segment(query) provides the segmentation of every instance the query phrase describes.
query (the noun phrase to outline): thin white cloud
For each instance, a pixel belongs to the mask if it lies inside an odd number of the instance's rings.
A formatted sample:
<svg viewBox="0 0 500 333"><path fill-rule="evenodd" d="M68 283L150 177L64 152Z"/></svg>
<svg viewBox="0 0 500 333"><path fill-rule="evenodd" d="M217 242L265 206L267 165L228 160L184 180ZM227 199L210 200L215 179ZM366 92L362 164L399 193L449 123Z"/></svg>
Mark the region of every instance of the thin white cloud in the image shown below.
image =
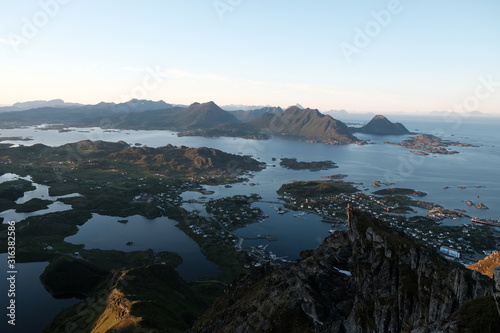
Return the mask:
<svg viewBox="0 0 500 333"><path fill-rule="evenodd" d="M333 86L301 83L293 83L271 82L259 80L251 80L239 78L234 78L212 73L195 73L172 68L162 70L167 74L169 78L174 79L198 81L203 83L216 82L223 82L236 85L245 85L254 87L267 89L271 88L284 88L302 91L316 92L328 95L353 97L358 98L360 94L337 89L339 88ZM120 69L130 72L147 72L151 69L148 67L127 66Z"/></svg>
<svg viewBox="0 0 500 333"><path fill-rule="evenodd" d="M172 78L184 79L188 79L204 81L223 81L228 82L233 80L230 78L216 74L212 73L192 73L181 70L175 69L168 69L164 71Z"/></svg>
<svg viewBox="0 0 500 333"><path fill-rule="evenodd" d="M125 71L132 72L146 72L148 71L148 67L141 67L131 66L128 66L120 68Z"/></svg>

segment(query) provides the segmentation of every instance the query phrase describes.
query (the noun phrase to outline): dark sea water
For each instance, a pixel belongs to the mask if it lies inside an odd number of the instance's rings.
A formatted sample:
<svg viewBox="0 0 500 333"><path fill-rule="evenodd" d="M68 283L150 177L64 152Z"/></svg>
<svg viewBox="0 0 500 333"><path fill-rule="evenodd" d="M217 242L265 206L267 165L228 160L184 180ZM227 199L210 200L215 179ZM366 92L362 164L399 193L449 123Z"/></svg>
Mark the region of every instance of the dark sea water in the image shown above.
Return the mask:
<svg viewBox="0 0 500 333"><path fill-rule="evenodd" d="M0 130L2 136L14 136L31 137L32 141L11 141L16 144L30 145L40 143L52 146L83 140L123 141L156 147L168 144L196 147L206 146L237 154L250 155L269 165L265 170L255 173L250 181L257 185L236 184L231 188L206 186L215 193L208 198L219 198L232 195L258 193L266 202L255 203L269 216L264 222L251 224L235 232L242 236L275 234L279 241L269 243L269 249L279 256L296 259L301 250L315 248L328 234L329 224L320 222L319 216L310 214L294 217L295 212L278 215L272 207L279 202L276 192L282 184L295 180L311 180L338 173L348 174L347 181L361 182L360 190L368 189L367 194L375 190L371 185L374 180L396 182L394 186L411 188L428 193L424 199L452 209L466 209L468 214L479 217L500 219L500 123L500 118L420 117L393 117L389 120L402 122L410 131L431 134L450 140L480 145L480 148L466 147L450 147L461 153L454 155L440 155L418 156L399 146L383 144L384 141L399 142L408 137L357 135L373 144L340 146L294 141L279 137L264 141L224 138L177 137L172 131L106 131L96 128L60 133L31 128ZM85 244L87 248L111 248L121 250L147 249L175 251L183 255L184 263L179 269L183 277L190 278L212 274L218 270L199 251L196 244L175 227L175 222L167 219L148 220L137 216L131 218L128 226L117 223L114 217L94 215L93 219L82 226L77 234L68 238L68 242ZM25 294L19 298L19 318L23 318L25 329L15 332L36 332L41 330L61 308L76 300L54 300L45 291L38 278L46 263L21 264L24 271L18 282L19 287ZM279 158L293 157L303 161L333 160L340 168L316 172L287 170L279 166ZM98 226L108 228L112 236L96 239L93 230ZM466 200L484 203L490 209L481 210L465 205ZM196 199L204 195L194 192L184 193L184 199ZM186 203L183 208L203 210L203 205ZM267 244L267 241L245 241L244 246ZM452 221L456 224L470 223L468 218ZM0 332L7 332L3 320L0 324ZM134 241L134 247L123 245L128 241ZM6 262L5 255L0 255L1 262ZM467 189L459 189L456 185L464 185ZM41 302L30 295L37 295Z"/></svg>
<svg viewBox="0 0 500 333"><path fill-rule="evenodd" d="M6 280L7 276L7 254L0 254L1 268L3 272L1 275L3 281L0 285L2 296L1 309L0 332L4 333L13 332L41 332L61 310L76 303L76 299L55 299L48 293L40 282L39 277L49 262L17 264L16 285L15 299L16 303L16 325L13 326L7 323L8 319L6 309L9 304L9 299L7 296L7 285Z"/></svg>

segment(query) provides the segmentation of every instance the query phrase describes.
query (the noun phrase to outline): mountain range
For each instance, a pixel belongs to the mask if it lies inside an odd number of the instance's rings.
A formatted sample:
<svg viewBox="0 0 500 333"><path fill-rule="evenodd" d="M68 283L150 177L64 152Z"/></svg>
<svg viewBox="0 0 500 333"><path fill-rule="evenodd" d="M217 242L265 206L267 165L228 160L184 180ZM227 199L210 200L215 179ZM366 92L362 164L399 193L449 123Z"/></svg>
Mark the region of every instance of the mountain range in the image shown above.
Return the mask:
<svg viewBox="0 0 500 333"><path fill-rule="evenodd" d="M349 128L345 123L330 116L321 113L316 109L304 108L298 105L289 107L285 110L278 107L267 107L251 110L225 111L212 101L204 103L194 103L189 106L168 104L163 101L133 100L120 104L102 102L95 105L67 105L61 99L42 103L21 104L26 108L30 105L43 106L25 110L0 113L0 121L3 127L13 127L46 124L62 127L96 127L120 129L149 130L170 130L182 132L178 135L225 136L264 139L272 135L286 136L302 140L332 144L363 143L352 133L357 132L372 134L409 134L404 126L398 123L392 123L383 116L377 116L366 125L360 128Z"/></svg>
<svg viewBox="0 0 500 333"><path fill-rule="evenodd" d="M83 106L83 104L75 103L67 103L60 99L53 99L55 100L44 101L40 100L36 101L20 102L16 103L11 106L0 107L0 112L4 112L21 111L27 110L35 108L47 107L64 108L76 107Z"/></svg>

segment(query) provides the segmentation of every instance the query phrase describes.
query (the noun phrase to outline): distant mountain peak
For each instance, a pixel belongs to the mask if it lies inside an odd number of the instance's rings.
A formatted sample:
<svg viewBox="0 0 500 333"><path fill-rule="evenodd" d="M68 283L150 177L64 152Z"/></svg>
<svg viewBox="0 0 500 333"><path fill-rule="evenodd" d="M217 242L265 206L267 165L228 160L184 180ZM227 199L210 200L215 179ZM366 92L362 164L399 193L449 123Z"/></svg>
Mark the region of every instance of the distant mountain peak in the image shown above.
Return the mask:
<svg viewBox="0 0 500 333"><path fill-rule="evenodd" d="M40 100L21 102L14 103L12 106L8 106L0 107L0 112L21 111L32 109L48 107L55 108L73 108L83 106L83 104L73 103L68 103L61 99L55 99L51 100Z"/></svg>
<svg viewBox="0 0 500 333"><path fill-rule="evenodd" d="M401 135L410 134L410 131L407 130L405 126L400 123L394 123L382 115L375 115L369 123L364 126L360 128L350 128L354 132L359 132L368 134L383 135Z"/></svg>
<svg viewBox="0 0 500 333"><path fill-rule="evenodd" d="M299 109L306 109L300 104L298 103L294 105L288 107L287 109L289 109L293 107L295 107Z"/></svg>
<svg viewBox="0 0 500 333"><path fill-rule="evenodd" d="M278 135L296 136L305 138L308 140L316 142L323 142L331 144L345 144L358 142L359 140L351 134L347 126L342 122L321 113L316 109L301 109L296 106L292 106L282 112L274 115L267 113L249 123L260 129L268 129Z"/></svg>
<svg viewBox="0 0 500 333"><path fill-rule="evenodd" d="M200 103L197 102L192 104L187 108L187 111L196 111L200 112L204 111L208 111L227 112L223 110L214 102L212 101L208 101L210 102Z"/></svg>

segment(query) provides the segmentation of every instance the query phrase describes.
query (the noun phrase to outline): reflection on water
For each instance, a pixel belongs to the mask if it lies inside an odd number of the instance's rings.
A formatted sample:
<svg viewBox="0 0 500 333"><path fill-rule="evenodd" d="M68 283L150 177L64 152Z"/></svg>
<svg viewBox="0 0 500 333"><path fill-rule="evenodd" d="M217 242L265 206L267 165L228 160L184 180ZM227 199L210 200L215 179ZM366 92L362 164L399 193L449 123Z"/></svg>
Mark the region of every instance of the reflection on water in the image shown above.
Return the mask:
<svg viewBox="0 0 500 333"><path fill-rule="evenodd" d="M16 204L23 204L33 199L40 199L53 201L53 203L48 205L47 209L26 213L18 213L13 209L0 212L0 217L4 217L4 223L11 221L19 222L31 216L37 216L57 212L72 210L71 206L55 200L62 198L76 197L81 195L76 193L60 196L49 196L49 186L44 185L33 182L31 176L24 177L11 173L7 173L0 176L0 184L5 182L17 180L26 180L32 182L32 185L36 187L34 190L25 192L23 196L16 201Z"/></svg>
<svg viewBox="0 0 500 333"><path fill-rule="evenodd" d="M49 204L47 209L41 210L35 212L25 213L18 213L13 209L5 211L0 213L0 217L4 217L4 224L8 221L13 221L18 222L23 220L26 218L33 216L37 216L46 214L51 213L65 211L73 209L70 205L65 204L61 202L56 202Z"/></svg>
<svg viewBox="0 0 500 333"><path fill-rule="evenodd" d="M156 252L163 251L177 252L183 258L183 262L178 268L179 273L185 278L190 279L210 275L216 275L220 272L215 265L206 259L195 242L174 225L178 223L165 217L153 219L148 219L142 216L136 215L128 217L126 223L117 222L124 218L94 214L92 218L83 225L79 226L79 230L75 235L67 237L64 241L74 244L84 244L86 249L117 250L127 252L151 249Z"/></svg>

